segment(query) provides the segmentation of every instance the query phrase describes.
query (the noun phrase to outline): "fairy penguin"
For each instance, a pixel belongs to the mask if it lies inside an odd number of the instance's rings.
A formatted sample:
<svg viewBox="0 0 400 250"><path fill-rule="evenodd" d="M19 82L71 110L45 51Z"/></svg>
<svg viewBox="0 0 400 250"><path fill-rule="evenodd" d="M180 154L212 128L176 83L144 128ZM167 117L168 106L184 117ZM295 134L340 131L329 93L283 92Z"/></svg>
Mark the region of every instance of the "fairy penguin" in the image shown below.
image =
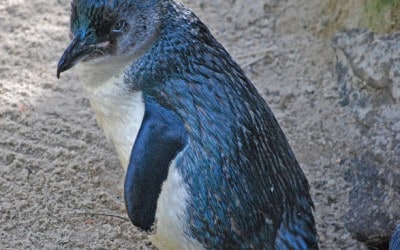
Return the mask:
<svg viewBox="0 0 400 250"><path fill-rule="evenodd" d="M124 193L127 212L133 224L141 229L153 231L151 238L154 245L161 249L318 249L317 236L313 214L313 206L308 183L283 132L269 107L243 71L194 13L183 5L172 0L72 0L70 28L72 40L58 63L57 76L79 63L79 75L95 113L98 123L115 147L122 165L126 171Z"/></svg>

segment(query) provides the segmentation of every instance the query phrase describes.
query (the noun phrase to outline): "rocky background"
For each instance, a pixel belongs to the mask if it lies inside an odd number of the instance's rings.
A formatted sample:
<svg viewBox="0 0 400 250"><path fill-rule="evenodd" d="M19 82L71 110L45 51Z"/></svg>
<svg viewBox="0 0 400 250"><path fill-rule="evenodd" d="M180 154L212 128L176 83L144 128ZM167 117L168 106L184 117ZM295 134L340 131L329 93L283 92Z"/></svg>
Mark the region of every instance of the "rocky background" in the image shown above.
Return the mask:
<svg viewBox="0 0 400 250"><path fill-rule="evenodd" d="M365 249L369 246L385 249L385 245L396 224L400 222L400 40L398 15L400 9L398 1L352 0L252 0L184 0L195 11L242 66L272 108L285 132L311 185L321 249ZM145 235L134 228L127 219L122 194L123 173L115 153L96 124L87 99L74 73L64 73L60 81L55 78L57 62L68 42L69 12L70 1L20 0L0 0L0 248L19 249L70 248L145 249L152 248Z"/></svg>

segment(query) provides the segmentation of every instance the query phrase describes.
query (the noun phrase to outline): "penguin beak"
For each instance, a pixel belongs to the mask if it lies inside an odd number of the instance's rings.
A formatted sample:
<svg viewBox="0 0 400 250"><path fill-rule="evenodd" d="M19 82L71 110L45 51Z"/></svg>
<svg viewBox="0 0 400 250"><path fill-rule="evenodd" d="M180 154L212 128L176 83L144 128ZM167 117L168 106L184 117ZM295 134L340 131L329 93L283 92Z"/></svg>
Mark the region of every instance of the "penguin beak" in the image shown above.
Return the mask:
<svg viewBox="0 0 400 250"><path fill-rule="evenodd" d="M72 41L68 47L64 52L61 58L58 63L57 74L57 78L60 78L60 74L65 71L71 68L89 55L95 50L96 50L97 46L93 44L85 44L77 35Z"/></svg>

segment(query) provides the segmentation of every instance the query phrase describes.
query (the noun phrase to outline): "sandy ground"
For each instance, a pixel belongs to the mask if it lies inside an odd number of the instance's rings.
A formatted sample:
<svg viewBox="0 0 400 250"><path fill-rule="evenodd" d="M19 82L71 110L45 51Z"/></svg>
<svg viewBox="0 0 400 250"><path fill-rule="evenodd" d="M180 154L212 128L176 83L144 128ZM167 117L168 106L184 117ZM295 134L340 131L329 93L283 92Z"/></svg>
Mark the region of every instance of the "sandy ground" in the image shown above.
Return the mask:
<svg viewBox="0 0 400 250"><path fill-rule="evenodd" d="M87 99L73 72L63 73L62 80L57 80L55 75L57 62L68 42L69 12L69 1L19 0L0 0L0 249L40 249L47 248L69 249L73 248L144 249L152 248L144 234L136 230L127 219L122 194L123 173L114 151L106 141L95 121ZM319 38L304 26L310 20L306 17L318 7L318 1L238 0L234 1L218 0L213 1L197 0L185 0L186 4L193 8L242 66L271 106L287 135L310 182L315 206L321 249L366 249L352 238L344 227L343 217L348 207L347 200L349 187L343 179L340 161L349 151L353 142L345 140L351 118L337 105L335 58L329 39Z"/></svg>

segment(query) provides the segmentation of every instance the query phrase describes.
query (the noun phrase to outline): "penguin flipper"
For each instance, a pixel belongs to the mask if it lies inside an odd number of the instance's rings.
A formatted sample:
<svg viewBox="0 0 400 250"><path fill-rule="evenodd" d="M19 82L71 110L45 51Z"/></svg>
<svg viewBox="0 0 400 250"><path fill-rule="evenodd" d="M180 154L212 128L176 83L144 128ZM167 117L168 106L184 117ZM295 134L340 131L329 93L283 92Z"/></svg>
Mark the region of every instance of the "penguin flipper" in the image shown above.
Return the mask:
<svg viewBox="0 0 400 250"><path fill-rule="evenodd" d="M124 192L125 202L128 214L134 225L139 227L144 230L150 230L154 222L158 198L161 191L162 183L166 180L170 163L183 148L186 145L187 137L186 131L180 118L172 111L162 106L151 98L145 98L145 111L141 127L131 152L130 162L128 168L125 179Z"/></svg>

